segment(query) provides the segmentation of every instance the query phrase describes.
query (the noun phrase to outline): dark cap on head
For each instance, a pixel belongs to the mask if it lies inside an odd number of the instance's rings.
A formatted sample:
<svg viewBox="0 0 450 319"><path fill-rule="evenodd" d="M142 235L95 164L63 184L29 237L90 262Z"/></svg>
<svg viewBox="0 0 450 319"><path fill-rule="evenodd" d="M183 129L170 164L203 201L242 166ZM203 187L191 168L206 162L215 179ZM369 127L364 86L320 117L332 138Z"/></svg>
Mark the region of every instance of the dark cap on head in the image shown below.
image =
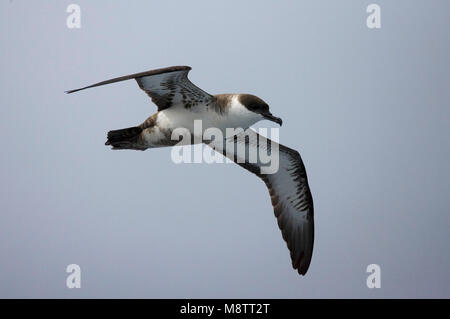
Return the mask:
<svg viewBox="0 0 450 319"><path fill-rule="evenodd" d="M277 123L281 126L282 122L281 118L280 118L273 116L269 109L269 105L260 98L256 96L249 94L240 94L239 97L239 102L243 105L250 111L254 112L255 113L261 114L264 118Z"/></svg>
<svg viewBox="0 0 450 319"><path fill-rule="evenodd" d="M239 102L243 105L249 110L258 113L264 112L268 112L269 110L269 105L263 101L263 100L256 96L249 94L240 94L239 97Z"/></svg>

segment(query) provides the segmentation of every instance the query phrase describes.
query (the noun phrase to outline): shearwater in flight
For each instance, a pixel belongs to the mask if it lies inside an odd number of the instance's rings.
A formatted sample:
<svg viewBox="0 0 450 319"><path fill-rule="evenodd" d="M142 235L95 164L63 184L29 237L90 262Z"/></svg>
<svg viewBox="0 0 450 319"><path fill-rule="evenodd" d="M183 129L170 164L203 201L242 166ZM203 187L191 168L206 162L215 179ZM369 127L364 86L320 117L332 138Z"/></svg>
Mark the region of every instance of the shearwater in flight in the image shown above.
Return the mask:
<svg viewBox="0 0 450 319"><path fill-rule="evenodd" d="M313 202L304 165L298 152L287 147L269 140L253 131L250 126L261 120L266 119L282 125L282 120L271 113L268 104L258 97L248 94L228 94L210 95L193 84L188 78L189 66L174 66L120 77L104 81L78 89L65 92L72 93L85 89L131 79L135 79L140 87L152 100L159 110L137 126L108 132L106 145L111 145L113 149L125 149L144 150L157 147L172 146L178 142L171 139L172 131L178 128L185 128L194 134L194 120L201 120L204 128L215 127L225 132L226 128L243 128L247 135L225 136L224 140L231 141L237 146L244 146L250 151L257 151L262 147L270 148L275 145L279 152L279 167L276 173L270 174L263 173L260 162L252 162L235 154L231 157L224 151L224 144L213 141L204 144L225 155L242 167L255 174L263 180L268 188L278 225L290 251L293 268L303 275L307 272L312 258L314 235L314 221Z"/></svg>

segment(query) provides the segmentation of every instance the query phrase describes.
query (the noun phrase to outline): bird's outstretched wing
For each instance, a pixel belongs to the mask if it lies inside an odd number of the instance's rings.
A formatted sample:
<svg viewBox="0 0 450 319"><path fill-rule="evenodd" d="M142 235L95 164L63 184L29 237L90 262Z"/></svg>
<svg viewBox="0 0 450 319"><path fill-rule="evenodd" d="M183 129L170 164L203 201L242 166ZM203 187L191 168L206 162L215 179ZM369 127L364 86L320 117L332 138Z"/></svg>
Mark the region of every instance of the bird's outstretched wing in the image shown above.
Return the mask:
<svg viewBox="0 0 450 319"><path fill-rule="evenodd" d="M66 93L71 93L86 89L131 79L135 79L142 90L146 92L152 100L157 106L159 111L178 105L188 108L192 108L202 104L206 104L214 99L213 96L205 92L193 84L187 77L188 73L192 68L188 66L173 66L129 75L115 78L77 89L66 91Z"/></svg>
<svg viewBox="0 0 450 319"><path fill-rule="evenodd" d="M260 177L265 182L270 194L275 216L279 227L290 251L293 269L297 269L299 274L304 275L307 271L312 257L314 237L314 224L313 201L309 187L305 168L299 153L294 150L274 142L258 134L250 128L245 131L232 137L227 138L223 142L213 141L207 145L235 162L239 165ZM263 164L259 156L256 161L251 158L251 154L267 153L272 161L278 160L278 169L274 174L272 169L267 171L267 164ZM276 151L279 155L277 160Z"/></svg>

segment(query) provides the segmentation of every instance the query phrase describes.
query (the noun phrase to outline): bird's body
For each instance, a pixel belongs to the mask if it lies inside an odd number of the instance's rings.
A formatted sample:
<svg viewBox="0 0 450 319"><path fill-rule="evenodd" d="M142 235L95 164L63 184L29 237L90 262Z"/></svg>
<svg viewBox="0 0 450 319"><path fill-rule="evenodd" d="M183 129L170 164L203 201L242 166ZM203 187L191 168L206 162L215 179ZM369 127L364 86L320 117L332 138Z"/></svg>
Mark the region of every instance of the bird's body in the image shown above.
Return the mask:
<svg viewBox="0 0 450 319"><path fill-rule="evenodd" d="M267 185L280 229L291 253L292 265L301 274L305 274L311 261L314 237L313 205L304 165L298 152L260 136L248 127L265 118L281 125L281 119L272 115L267 104L262 99L250 94L227 94L211 95L203 91L190 82L187 77L190 67L178 66L137 73L105 81L86 87L66 92L70 93L89 88L131 79L135 79L142 90L146 92L158 107L158 111L138 126L108 132L106 145L110 145L115 149L128 149L143 150L156 147L173 146L179 142L178 138L174 138L172 132L183 127L192 136L190 143L202 142L231 159L244 168L260 177ZM230 143L232 148L243 146L250 152L257 152L263 149L272 152L279 151L279 169L274 173L264 172L261 162L253 162L245 155L238 153L229 153L227 147ZM207 143L203 138L204 132L211 127L222 132L223 140L211 140ZM201 121L201 131L196 128L197 121ZM244 131L236 133L239 128Z"/></svg>
<svg viewBox="0 0 450 319"><path fill-rule="evenodd" d="M137 138L135 148L140 150L149 148L173 145L178 141L172 137L173 131L178 128L185 128L194 137L201 141L203 136L204 131L210 128L216 128L220 130L223 136L227 136L227 129L235 129L239 128L246 129L258 121L262 119L262 116L249 111L246 108L240 101L240 97L246 96L242 94L223 94L215 95L208 103L201 103L194 108L186 108L180 105L165 109L157 112L151 116L139 126L143 130ZM196 130L195 125L196 121L201 121L201 130ZM121 148L118 144L116 148Z"/></svg>

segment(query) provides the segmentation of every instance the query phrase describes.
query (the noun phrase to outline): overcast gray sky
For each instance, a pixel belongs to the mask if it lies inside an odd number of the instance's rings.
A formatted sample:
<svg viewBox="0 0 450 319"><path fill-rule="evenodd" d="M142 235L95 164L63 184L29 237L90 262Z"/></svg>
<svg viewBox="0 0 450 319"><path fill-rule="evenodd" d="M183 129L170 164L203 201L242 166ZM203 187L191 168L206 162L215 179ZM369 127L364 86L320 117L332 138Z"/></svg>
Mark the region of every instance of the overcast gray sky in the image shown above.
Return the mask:
<svg viewBox="0 0 450 319"><path fill-rule="evenodd" d="M66 23L68 1L5 1L0 2L0 103L0 132L2 147L0 163L0 297L80 298L103 297L198 298L236 297L293 298L335 298L450 297L449 97L449 1L373 1L381 6L381 29L368 29L366 23L368 1L77 1L81 8L81 29L68 29ZM192 66L191 80L209 93L246 92L261 96L284 122L279 134L281 143L300 151L305 163L315 203L316 238L312 262L306 277L300 277L291 267L289 253L279 231L264 183L234 164L173 164L169 149L114 152L104 145L107 130L137 125L157 109L133 80L65 96L64 91L116 76L179 64ZM81 289L66 288L66 266L73 263L81 266ZM366 288L366 266L375 263L381 266L381 289ZM275 127L265 120L256 127Z"/></svg>

